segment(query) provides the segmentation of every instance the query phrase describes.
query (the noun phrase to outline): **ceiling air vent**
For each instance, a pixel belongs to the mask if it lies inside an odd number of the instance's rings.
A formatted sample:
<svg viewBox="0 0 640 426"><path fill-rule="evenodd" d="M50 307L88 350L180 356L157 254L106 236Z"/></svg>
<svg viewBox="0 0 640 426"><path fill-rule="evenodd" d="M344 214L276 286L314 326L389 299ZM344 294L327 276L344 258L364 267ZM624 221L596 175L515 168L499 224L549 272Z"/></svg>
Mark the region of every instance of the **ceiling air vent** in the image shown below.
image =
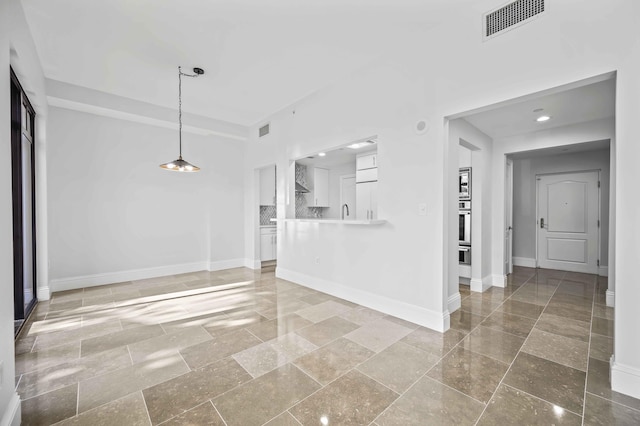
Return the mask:
<svg viewBox="0 0 640 426"><path fill-rule="evenodd" d="M545 12L545 0L517 0L486 13L483 17L484 25L483 39L489 39L526 23L536 18Z"/></svg>
<svg viewBox="0 0 640 426"><path fill-rule="evenodd" d="M269 134L270 130L270 123L268 123L259 128L259 137L263 137Z"/></svg>

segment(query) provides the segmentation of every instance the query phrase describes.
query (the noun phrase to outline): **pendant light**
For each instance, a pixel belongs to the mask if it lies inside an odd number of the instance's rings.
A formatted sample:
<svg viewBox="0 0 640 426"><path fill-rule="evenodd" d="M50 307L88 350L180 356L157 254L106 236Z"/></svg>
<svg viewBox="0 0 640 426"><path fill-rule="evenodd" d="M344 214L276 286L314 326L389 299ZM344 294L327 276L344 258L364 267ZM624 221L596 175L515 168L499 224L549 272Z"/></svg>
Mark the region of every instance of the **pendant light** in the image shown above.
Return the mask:
<svg viewBox="0 0 640 426"><path fill-rule="evenodd" d="M200 75L204 74L204 70L200 68L193 68L194 74L183 73L180 66L178 67L179 75L179 159L162 164L159 166L165 170L183 172L196 172L200 170L200 168L182 159L182 110L181 87L181 80L182 76L193 77L197 77Z"/></svg>

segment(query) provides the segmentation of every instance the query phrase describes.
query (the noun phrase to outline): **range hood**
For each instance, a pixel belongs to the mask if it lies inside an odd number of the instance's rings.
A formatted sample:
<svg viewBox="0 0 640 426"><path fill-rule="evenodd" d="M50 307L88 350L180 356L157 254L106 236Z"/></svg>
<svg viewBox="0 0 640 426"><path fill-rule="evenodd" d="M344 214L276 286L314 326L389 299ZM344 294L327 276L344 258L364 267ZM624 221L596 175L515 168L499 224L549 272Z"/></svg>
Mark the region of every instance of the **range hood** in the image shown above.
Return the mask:
<svg viewBox="0 0 640 426"><path fill-rule="evenodd" d="M298 182L296 182L295 185L295 192L298 193L307 193L310 191Z"/></svg>

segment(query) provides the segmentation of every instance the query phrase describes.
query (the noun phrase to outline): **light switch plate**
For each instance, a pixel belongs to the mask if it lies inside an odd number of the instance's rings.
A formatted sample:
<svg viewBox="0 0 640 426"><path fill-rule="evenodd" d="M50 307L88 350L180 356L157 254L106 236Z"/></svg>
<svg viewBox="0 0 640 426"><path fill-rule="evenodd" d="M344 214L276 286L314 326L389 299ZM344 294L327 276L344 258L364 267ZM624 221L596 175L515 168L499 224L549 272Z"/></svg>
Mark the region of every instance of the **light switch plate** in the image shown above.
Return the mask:
<svg viewBox="0 0 640 426"><path fill-rule="evenodd" d="M418 206L418 215L422 216L426 216L427 212L427 204L425 203L420 203Z"/></svg>

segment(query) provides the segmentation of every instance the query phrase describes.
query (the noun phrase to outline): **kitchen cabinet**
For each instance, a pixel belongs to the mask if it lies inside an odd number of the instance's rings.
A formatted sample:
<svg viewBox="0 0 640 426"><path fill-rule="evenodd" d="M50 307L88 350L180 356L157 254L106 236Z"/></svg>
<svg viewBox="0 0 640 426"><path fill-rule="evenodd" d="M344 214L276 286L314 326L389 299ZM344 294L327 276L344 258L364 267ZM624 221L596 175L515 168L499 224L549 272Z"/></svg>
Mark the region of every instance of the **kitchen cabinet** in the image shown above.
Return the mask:
<svg viewBox="0 0 640 426"><path fill-rule="evenodd" d="M378 167L377 160L377 153L370 153L372 154L361 155L356 158L356 170L362 170L369 169Z"/></svg>
<svg viewBox="0 0 640 426"><path fill-rule="evenodd" d="M266 228L261 228L261 234L260 257L261 261L275 260L277 256L277 236L275 227L268 227Z"/></svg>
<svg viewBox="0 0 640 426"><path fill-rule="evenodd" d="M267 206L272 206L276 205L276 170L275 166L271 166L264 168L260 169L260 205Z"/></svg>
<svg viewBox="0 0 640 426"><path fill-rule="evenodd" d="M372 220L377 219L377 181L371 182L356 183L356 220Z"/></svg>
<svg viewBox="0 0 640 426"><path fill-rule="evenodd" d="M309 194L308 203L308 207L329 207L329 170L321 168L313 168L313 191Z"/></svg>

